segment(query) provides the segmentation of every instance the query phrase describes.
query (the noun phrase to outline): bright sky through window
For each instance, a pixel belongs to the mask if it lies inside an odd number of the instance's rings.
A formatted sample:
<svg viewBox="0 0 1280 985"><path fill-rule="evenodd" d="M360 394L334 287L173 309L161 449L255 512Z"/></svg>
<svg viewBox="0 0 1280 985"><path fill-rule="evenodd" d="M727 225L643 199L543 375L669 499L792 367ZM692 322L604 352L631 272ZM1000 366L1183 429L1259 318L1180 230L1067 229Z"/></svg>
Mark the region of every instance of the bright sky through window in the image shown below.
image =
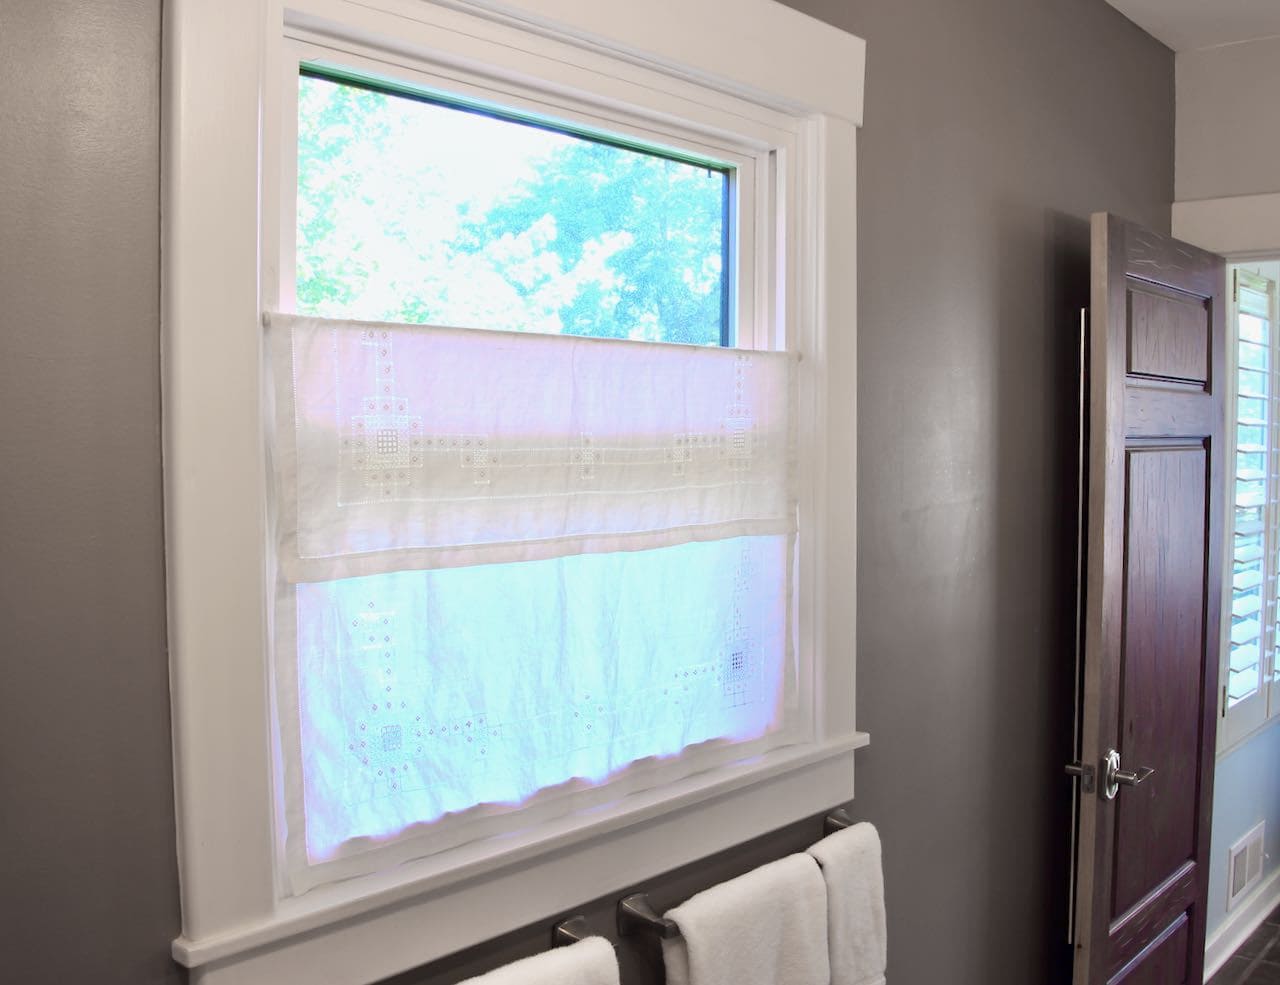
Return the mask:
<svg viewBox="0 0 1280 985"><path fill-rule="evenodd" d="M299 81L296 289L299 313L336 317L706 344L731 344L728 240L729 172L542 127L305 74Z"/></svg>

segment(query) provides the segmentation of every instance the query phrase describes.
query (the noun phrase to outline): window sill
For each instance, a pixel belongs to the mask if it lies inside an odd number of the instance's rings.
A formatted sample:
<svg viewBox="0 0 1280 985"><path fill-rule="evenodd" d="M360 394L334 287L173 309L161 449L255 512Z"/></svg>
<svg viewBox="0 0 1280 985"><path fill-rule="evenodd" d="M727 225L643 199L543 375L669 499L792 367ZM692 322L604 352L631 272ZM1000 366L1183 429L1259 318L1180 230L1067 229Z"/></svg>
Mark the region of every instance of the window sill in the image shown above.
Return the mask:
<svg viewBox="0 0 1280 985"><path fill-rule="evenodd" d="M1216 759L1220 761L1229 756L1270 729L1280 724L1280 715L1273 715L1261 724L1251 729L1242 735L1235 737L1228 743L1221 746L1216 753Z"/></svg>
<svg viewBox="0 0 1280 985"><path fill-rule="evenodd" d="M648 791L625 798L610 808L568 817L518 836L475 843L377 875L317 889L303 897L280 902L270 916L205 939L176 938L172 948L174 959L197 972L192 982L222 985L235 981L290 980L322 975L326 982L361 982L399 972L528 924L531 898L548 918L583 901L647 879L853 798L853 751L870 743L869 734L858 732L823 744L789 747L734 766L690 777L661 791ZM543 878L553 852L575 845L577 878ZM360 956L352 967L344 966L344 951Z"/></svg>

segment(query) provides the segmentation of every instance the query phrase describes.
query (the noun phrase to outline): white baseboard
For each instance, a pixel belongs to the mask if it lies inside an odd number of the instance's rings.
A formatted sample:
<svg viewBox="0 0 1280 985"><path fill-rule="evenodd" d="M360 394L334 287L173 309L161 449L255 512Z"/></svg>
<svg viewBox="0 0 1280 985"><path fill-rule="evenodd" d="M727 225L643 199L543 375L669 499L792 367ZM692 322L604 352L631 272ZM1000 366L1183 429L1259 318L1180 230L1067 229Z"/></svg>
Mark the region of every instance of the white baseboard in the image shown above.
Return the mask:
<svg viewBox="0 0 1280 985"><path fill-rule="evenodd" d="M1268 915L1280 904L1280 869L1275 869L1253 892L1249 898L1235 908L1207 941L1204 978L1206 982L1214 975L1265 920Z"/></svg>

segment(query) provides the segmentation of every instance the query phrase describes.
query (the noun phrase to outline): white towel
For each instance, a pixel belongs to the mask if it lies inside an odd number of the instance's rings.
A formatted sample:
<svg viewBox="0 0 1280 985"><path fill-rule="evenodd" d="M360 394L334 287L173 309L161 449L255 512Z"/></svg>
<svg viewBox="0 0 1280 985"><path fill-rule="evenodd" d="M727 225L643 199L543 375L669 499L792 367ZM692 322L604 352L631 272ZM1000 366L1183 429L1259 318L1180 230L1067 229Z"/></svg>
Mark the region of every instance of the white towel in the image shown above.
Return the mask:
<svg viewBox="0 0 1280 985"><path fill-rule="evenodd" d="M813 858L801 853L769 864L699 894L666 914L680 929L682 937L662 942L668 985L829 985L826 897L822 876Z"/></svg>
<svg viewBox="0 0 1280 985"><path fill-rule="evenodd" d="M887 941L881 844L874 825L863 822L829 836L811 847L808 852L819 862L826 885L829 911L831 985L886 985Z"/></svg>
<svg viewBox="0 0 1280 985"><path fill-rule="evenodd" d="M568 946L555 948L546 952L508 964L484 975L468 980L461 985L619 985L619 970L615 952L611 944L603 937L590 937Z"/></svg>

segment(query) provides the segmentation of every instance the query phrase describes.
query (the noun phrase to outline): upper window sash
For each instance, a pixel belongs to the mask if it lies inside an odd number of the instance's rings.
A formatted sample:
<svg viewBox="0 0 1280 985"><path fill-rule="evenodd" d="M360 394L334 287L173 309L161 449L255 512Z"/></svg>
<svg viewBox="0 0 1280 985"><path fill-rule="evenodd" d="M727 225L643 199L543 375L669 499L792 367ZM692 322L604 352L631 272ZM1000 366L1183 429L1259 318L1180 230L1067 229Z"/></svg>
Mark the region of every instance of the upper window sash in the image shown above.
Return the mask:
<svg viewBox="0 0 1280 985"><path fill-rule="evenodd" d="M785 348L785 314L778 301L785 296L785 256L778 256L776 242L787 202L795 196L785 179L784 160L793 153L794 137L790 130L758 125L747 128L750 138L727 139L723 134L707 133L616 109L605 111L586 100L542 93L513 83L418 63L393 65L350 51L293 38L284 48L286 67L280 90L267 103L279 118L279 183L269 182L263 208L269 221L264 228L265 255L276 260L264 268L264 303L269 310L296 311L296 263L298 99L299 75L314 72L339 80L345 77L389 94L410 93L442 103L468 105L502 116L523 115L549 128L616 141L631 141L637 147L692 162L704 160L728 172L727 205L729 224L724 231L729 250L727 313L734 347L754 349Z"/></svg>
<svg viewBox="0 0 1280 985"><path fill-rule="evenodd" d="M787 326L794 325L793 278L788 255L798 248L793 241L798 182L795 166L799 145L798 121L772 113L755 120L691 102L682 97L649 99L674 113L690 114L677 121L653 108L606 106L582 95L534 88L503 77L384 51L372 51L364 44L337 41L318 31L287 22L281 51L282 71L280 86L264 93L264 110L272 133L279 137L264 144L263 252L263 303L266 310L296 311L295 259L296 249L298 78L308 68L352 76L377 84L521 113L597 133L632 139L641 145L719 162L732 167L729 240L734 243L730 316L735 327L734 346L751 349L784 349L797 344L787 338Z"/></svg>

